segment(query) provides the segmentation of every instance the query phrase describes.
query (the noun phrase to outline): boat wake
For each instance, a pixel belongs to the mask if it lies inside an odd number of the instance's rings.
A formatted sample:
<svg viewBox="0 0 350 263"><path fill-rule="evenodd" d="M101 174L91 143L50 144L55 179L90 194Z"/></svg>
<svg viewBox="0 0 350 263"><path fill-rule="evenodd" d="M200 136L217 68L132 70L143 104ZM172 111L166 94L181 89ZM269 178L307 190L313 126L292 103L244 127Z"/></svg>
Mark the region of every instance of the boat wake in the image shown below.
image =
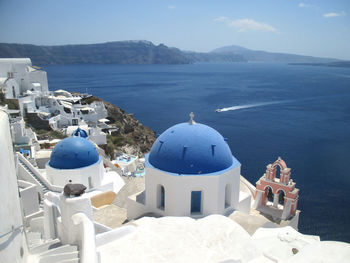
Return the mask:
<svg viewBox="0 0 350 263"><path fill-rule="evenodd" d="M218 109L216 109L216 112L223 112L236 110L243 109L258 107L263 106L269 105L278 104L284 103L291 102L291 100L284 100L280 101L266 102L260 103L248 104L244 105L240 105L229 107Z"/></svg>

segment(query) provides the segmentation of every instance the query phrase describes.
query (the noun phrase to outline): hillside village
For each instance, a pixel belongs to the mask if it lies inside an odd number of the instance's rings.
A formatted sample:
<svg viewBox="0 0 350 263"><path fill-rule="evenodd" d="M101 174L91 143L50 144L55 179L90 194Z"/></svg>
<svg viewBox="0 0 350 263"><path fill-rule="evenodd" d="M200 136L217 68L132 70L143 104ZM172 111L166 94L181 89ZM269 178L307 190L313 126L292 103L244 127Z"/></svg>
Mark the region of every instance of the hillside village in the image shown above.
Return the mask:
<svg viewBox="0 0 350 263"><path fill-rule="evenodd" d="M76 94L63 90L49 91L48 86L46 72L37 67L31 65L30 59L15 59L9 60L1 59L0 68L1 75L0 80L0 105L6 107L11 117L11 126L14 136L14 143L23 149L28 150L33 147L45 148L54 146L59 140L71 135L79 127L89 133L89 138L100 147L105 150L110 157L115 158L116 154L126 153L139 156L149 151L151 146L155 139L154 132L137 121L131 114L127 114L119 108L109 103L88 94Z"/></svg>

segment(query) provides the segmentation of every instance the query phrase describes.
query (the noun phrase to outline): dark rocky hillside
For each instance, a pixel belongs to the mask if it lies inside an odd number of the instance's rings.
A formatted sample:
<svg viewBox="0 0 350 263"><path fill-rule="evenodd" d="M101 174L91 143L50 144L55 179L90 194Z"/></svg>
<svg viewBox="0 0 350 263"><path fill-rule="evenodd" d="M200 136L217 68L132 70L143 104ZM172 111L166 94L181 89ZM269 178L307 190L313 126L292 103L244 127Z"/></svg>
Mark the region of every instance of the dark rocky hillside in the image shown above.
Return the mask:
<svg viewBox="0 0 350 263"><path fill-rule="evenodd" d="M233 54L220 54L208 53L184 52L176 48L170 48L162 44L156 45L148 41L121 41L117 42L110 42L98 44L76 45L48 46L40 46L25 44L14 44L0 43L0 58L21 58L26 57L31 58L33 64L38 66L52 64L186 64L198 62L240 62L245 60L241 55Z"/></svg>
<svg viewBox="0 0 350 263"><path fill-rule="evenodd" d="M141 124L132 114L128 114L118 107L108 102L104 101L99 98L95 97L90 97L82 101L88 104L95 100L103 101L107 109L108 113L108 119L110 119L112 124L114 123L120 130L115 134L107 136L107 140L106 153L113 157L114 150L131 154L142 156L146 153L149 152L156 138L155 132L151 129Z"/></svg>
<svg viewBox="0 0 350 263"><path fill-rule="evenodd" d="M147 41L121 41L117 42L110 42L98 44L76 45L48 46L40 46L25 44L14 44L0 43L0 58L18 58L27 57L31 58L33 64L37 65L58 64L186 64L192 62L181 51L175 48L170 48L162 44L156 45Z"/></svg>

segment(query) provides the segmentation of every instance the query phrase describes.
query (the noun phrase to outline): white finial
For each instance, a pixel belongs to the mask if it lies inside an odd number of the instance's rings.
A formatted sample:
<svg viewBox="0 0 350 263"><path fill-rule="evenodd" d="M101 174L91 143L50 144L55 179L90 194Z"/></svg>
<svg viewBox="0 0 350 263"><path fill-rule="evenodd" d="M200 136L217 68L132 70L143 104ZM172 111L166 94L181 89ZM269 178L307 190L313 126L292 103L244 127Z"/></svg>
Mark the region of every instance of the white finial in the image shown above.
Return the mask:
<svg viewBox="0 0 350 263"><path fill-rule="evenodd" d="M189 115L190 117L189 124L193 125L193 124L197 123L194 121L194 114L192 111Z"/></svg>

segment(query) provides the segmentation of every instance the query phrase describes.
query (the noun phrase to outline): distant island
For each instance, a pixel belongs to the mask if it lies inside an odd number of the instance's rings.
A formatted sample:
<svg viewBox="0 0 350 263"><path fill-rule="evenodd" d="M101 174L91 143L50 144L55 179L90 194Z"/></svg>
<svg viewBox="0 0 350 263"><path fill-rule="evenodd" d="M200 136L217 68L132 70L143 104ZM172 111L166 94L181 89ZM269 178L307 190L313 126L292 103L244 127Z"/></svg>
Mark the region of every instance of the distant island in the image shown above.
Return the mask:
<svg viewBox="0 0 350 263"><path fill-rule="evenodd" d="M337 62L321 63L289 63L292 65L299 65L314 66L318 66L335 67L343 67L350 68L350 61L335 61Z"/></svg>
<svg viewBox="0 0 350 263"><path fill-rule="evenodd" d="M234 45L230 45L232 46L227 46L216 49L210 52L216 54L238 54L244 57L247 61L268 62L277 62L300 63L327 63L331 62L340 61L339 59L331 58L324 58L309 56L300 55L284 53L277 53L258 50L251 50L240 46Z"/></svg>
<svg viewBox="0 0 350 263"><path fill-rule="evenodd" d="M0 43L0 58L17 58L30 57L34 65L65 64L187 64L201 62L247 62L251 61L274 62L303 63L326 63L339 61L340 60L329 58L321 58L309 56L261 51L257 51L238 46L228 46L216 49L208 53L189 51L183 51L177 48L169 47L163 44L156 45L149 41L142 40L140 41L121 41L96 44L63 45L51 46L42 46L27 44L18 44Z"/></svg>

